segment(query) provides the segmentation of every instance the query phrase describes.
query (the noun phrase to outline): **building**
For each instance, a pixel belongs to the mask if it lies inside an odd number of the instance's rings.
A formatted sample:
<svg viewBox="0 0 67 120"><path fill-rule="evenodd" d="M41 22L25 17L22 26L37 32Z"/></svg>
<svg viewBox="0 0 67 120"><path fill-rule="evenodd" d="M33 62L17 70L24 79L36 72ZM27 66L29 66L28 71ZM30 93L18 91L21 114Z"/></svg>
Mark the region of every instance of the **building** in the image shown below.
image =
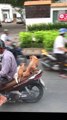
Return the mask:
<svg viewBox="0 0 67 120"><path fill-rule="evenodd" d="M19 13L20 8L11 6L10 4L0 4L0 21L3 22L13 22L15 19L15 22L17 17L21 17L20 11Z"/></svg>
<svg viewBox="0 0 67 120"><path fill-rule="evenodd" d="M59 21L63 22L67 22L67 0L37 0L33 1L34 0L30 1L26 1L24 4L25 8L26 21L26 25L29 25L41 23L50 23L61 22Z"/></svg>
<svg viewBox="0 0 67 120"><path fill-rule="evenodd" d="M7 19L11 19L9 20L13 21L13 17L12 6L8 4L0 4L0 21L3 22Z"/></svg>

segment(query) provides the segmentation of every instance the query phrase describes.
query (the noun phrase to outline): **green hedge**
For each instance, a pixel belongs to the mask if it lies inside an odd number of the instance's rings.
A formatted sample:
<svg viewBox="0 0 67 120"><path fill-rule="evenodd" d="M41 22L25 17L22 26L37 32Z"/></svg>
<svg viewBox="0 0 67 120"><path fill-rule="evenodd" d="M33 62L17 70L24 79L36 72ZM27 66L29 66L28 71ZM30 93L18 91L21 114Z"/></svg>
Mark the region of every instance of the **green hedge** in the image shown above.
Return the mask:
<svg viewBox="0 0 67 120"><path fill-rule="evenodd" d="M53 48L54 41L55 39L58 35L58 31L54 30L47 30L49 31L45 31L43 44L44 44L44 48L46 48L48 50L52 50Z"/></svg>
<svg viewBox="0 0 67 120"><path fill-rule="evenodd" d="M37 24L29 25L27 27L29 32L30 31L35 31L48 30L54 30L62 28L65 28L63 27L67 28L67 21L66 23L62 22L61 23L57 22L59 23L50 23L46 24L46 23Z"/></svg>
<svg viewBox="0 0 67 120"><path fill-rule="evenodd" d="M26 47L24 48L34 47L41 48L45 48L49 50L52 50L54 41L57 35L58 35L58 31L54 30L46 30L48 31L44 31L30 32L20 32L19 35L20 46L23 48ZM35 37L36 41L32 41L32 38Z"/></svg>

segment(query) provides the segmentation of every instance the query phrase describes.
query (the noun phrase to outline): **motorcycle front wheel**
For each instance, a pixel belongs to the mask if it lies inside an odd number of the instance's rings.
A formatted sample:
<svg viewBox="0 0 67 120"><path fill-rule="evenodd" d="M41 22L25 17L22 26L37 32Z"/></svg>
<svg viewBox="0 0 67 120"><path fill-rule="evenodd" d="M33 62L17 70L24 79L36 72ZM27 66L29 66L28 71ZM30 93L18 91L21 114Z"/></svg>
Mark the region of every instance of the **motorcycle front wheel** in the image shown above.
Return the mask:
<svg viewBox="0 0 67 120"><path fill-rule="evenodd" d="M29 103L34 103L39 101L42 97L44 92L43 90L43 86L41 84L35 83L33 84L32 84L27 87L29 91L29 98L25 101Z"/></svg>

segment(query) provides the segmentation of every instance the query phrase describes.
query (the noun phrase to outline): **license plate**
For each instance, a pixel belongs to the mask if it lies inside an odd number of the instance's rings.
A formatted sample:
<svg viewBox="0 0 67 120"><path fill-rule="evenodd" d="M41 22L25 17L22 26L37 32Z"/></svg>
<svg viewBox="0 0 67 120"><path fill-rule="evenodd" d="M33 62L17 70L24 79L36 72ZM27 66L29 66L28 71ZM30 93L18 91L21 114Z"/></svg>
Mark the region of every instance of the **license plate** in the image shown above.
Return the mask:
<svg viewBox="0 0 67 120"><path fill-rule="evenodd" d="M40 80L41 84L45 87L45 84L41 78Z"/></svg>

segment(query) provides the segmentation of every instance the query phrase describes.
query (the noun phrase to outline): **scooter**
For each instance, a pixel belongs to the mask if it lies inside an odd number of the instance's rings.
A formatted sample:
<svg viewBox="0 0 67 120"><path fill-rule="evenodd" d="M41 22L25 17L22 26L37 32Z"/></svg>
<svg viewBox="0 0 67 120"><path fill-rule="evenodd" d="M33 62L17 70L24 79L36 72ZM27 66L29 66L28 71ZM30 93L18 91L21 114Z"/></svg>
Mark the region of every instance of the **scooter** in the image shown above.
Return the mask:
<svg viewBox="0 0 67 120"><path fill-rule="evenodd" d="M36 74L36 72L32 73L29 77L25 77L18 83L16 83L15 79L11 81L8 82L7 80L7 82L2 84L2 87L0 87L0 93L3 93L1 94L7 97L7 102L21 102L34 103L39 101L42 97L44 93L44 89L45 85L42 79L41 78L43 71L42 70L38 70Z"/></svg>
<svg viewBox="0 0 67 120"><path fill-rule="evenodd" d="M57 60L54 54L51 53L51 54L47 51L44 49L42 49L42 56L41 63L44 69L49 70L53 70L58 71L59 69L59 62L57 62ZM64 70L67 71L67 60L66 58L64 65ZM67 53L66 56L67 58Z"/></svg>
<svg viewBox="0 0 67 120"><path fill-rule="evenodd" d="M27 59L24 55L22 51L22 48L16 46L16 42L12 42L11 45L7 46L6 49L12 52L15 58L16 58L17 64L18 65L22 62L20 61L27 63Z"/></svg>

